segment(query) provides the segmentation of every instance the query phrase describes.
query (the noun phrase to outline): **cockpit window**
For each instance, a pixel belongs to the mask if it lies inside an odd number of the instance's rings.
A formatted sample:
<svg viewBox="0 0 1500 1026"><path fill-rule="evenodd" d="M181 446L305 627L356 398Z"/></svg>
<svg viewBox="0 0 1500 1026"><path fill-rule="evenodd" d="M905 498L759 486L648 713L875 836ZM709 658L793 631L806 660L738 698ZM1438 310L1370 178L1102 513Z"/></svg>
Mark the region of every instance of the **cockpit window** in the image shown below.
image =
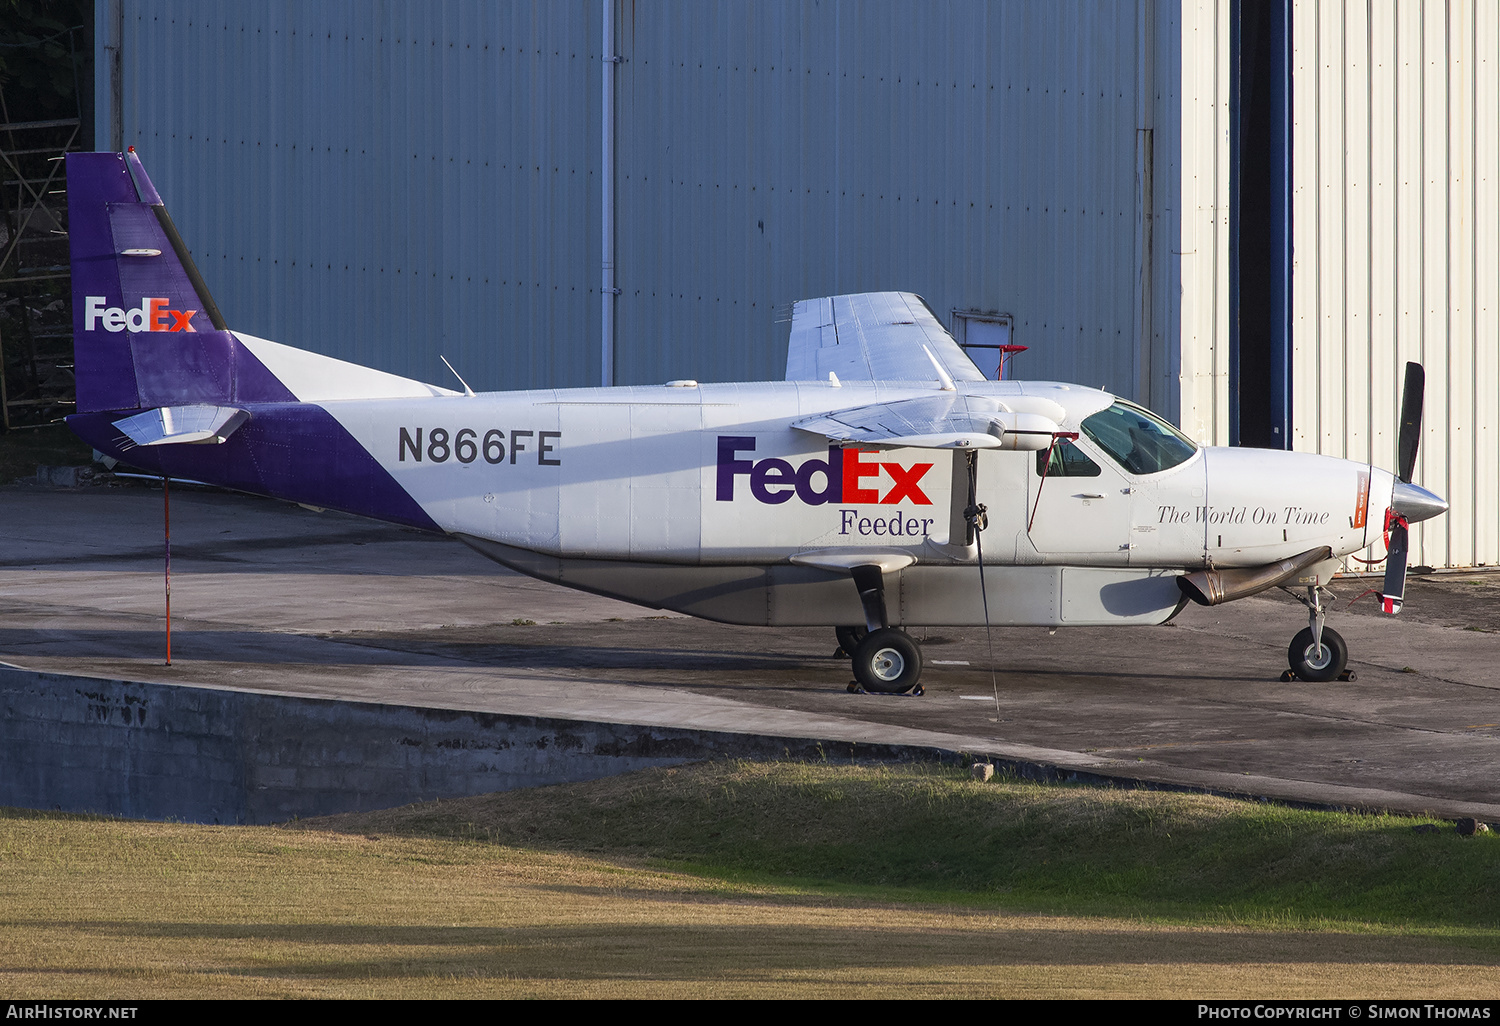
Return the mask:
<svg viewBox="0 0 1500 1026"><path fill-rule="evenodd" d="M1154 474L1174 467L1190 459L1197 450L1197 445L1175 428L1150 412L1133 404L1118 400L1112 406L1082 420L1081 429L1088 437L1130 473L1141 475Z"/></svg>

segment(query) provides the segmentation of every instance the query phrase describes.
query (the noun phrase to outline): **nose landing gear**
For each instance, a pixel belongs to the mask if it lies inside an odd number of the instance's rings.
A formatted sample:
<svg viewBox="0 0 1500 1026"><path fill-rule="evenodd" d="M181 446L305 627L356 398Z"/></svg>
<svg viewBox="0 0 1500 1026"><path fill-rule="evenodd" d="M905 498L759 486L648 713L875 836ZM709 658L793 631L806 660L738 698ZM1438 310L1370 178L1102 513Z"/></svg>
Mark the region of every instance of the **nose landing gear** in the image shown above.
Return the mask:
<svg viewBox="0 0 1500 1026"><path fill-rule="evenodd" d="M1312 682L1327 682L1341 677L1345 672L1348 659L1348 646L1340 634L1324 625L1326 613L1321 601L1321 587L1310 584L1305 598L1297 596L1309 610L1309 625L1295 636L1288 649L1288 660L1291 673L1301 680Z"/></svg>
<svg viewBox="0 0 1500 1026"><path fill-rule="evenodd" d="M1321 646L1314 639L1313 631L1308 627L1299 632L1292 641L1288 650L1288 660L1291 671L1298 679L1311 682L1324 682L1336 679L1344 672L1348 657L1347 644L1338 632L1326 627L1321 634Z"/></svg>

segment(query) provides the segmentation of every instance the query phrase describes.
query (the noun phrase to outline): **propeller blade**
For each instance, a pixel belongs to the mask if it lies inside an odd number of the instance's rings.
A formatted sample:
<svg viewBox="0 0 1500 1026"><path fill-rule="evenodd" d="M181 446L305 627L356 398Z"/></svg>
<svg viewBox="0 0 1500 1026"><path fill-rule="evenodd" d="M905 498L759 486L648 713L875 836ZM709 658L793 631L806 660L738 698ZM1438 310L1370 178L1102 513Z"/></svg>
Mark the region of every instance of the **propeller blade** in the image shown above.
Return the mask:
<svg viewBox="0 0 1500 1026"><path fill-rule="evenodd" d="M1407 362L1402 398L1398 439L1398 477L1402 482L1411 483L1416 461L1421 428L1425 382L1425 373L1422 366L1414 362Z"/></svg>
<svg viewBox="0 0 1500 1026"><path fill-rule="evenodd" d="M1394 614L1400 611L1403 601L1408 558L1408 528L1405 522L1398 520L1390 526L1386 573L1382 588L1382 609L1385 613Z"/></svg>

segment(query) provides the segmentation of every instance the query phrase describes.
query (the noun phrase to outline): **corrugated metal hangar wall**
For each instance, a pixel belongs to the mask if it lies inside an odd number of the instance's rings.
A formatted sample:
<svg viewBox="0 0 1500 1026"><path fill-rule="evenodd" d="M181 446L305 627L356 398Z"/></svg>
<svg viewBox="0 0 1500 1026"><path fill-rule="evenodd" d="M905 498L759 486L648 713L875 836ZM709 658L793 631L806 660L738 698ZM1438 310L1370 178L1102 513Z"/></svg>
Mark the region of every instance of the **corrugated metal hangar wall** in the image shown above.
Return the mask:
<svg viewBox="0 0 1500 1026"><path fill-rule="evenodd" d="M1140 274L1152 219L1149 165L1153 101L1172 105L1178 57L1172 23L1154 25L1156 2L1074 3L638 2L616 2L617 383L779 378L790 302L840 292L895 288L919 291L946 322L955 310L1011 314L1026 376L1087 380L1177 413L1173 330L1153 330L1152 310L1175 305L1169 274ZM258 4L100 0L101 40L121 36L121 142L137 145L233 327L426 379L446 379L440 352L483 389L599 382L602 2ZM1154 168L1162 198L1175 172L1170 158ZM99 76L104 119L110 117L109 76Z"/></svg>
<svg viewBox="0 0 1500 1026"><path fill-rule="evenodd" d="M1412 528L1411 563L1445 567L1500 563L1500 485L1496 465L1500 431L1500 5L1487 0L1419 0L1400 4L1354 0L1295 0L1292 6L1293 234L1291 391L1293 448L1394 466L1404 362L1414 359L1427 367L1426 406L1416 481L1451 501L1450 513ZM1228 279L1230 0L1183 0L1181 7L1181 219L1174 249L1181 252L1181 425L1198 439L1226 445L1229 438L1229 283Z"/></svg>
<svg viewBox="0 0 1500 1026"><path fill-rule="evenodd" d="M227 0L99 0L95 9L101 47L120 39L120 98L109 97L108 53L100 54L97 98L120 107L119 142L137 147L231 328L425 380L454 384L438 357L444 353L477 388L597 384L600 65L599 3L250 3ZM112 138L101 112L99 145Z"/></svg>
<svg viewBox="0 0 1500 1026"><path fill-rule="evenodd" d="M1495 466L1500 439L1500 68L1500 6L1490 0L1431 0L1400 4L1321 0L1294 7L1294 274L1293 433L1295 448L1393 465L1403 362L1419 360L1427 371L1425 418L1415 480L1451 501L1449 513L1413 528L1413 561L1438 566L1500 563L1500 484Z"/></svg>
<svg viewBox="0 0 1500 1026"><path fill-rule="evenodd" d="M789 302L839 292L900 287L922 293L945 321L961 310L1012 315L1021 376L1083 381L1147 402L1208 444L1230 439L1230 0L1122 0L1118 3L673 2L616 0L616 381L779 378ZM562 2L262 5L154 0L99 0L97 40L120 57L117 93L99 54L98 139L138 145L233 327L440 383L444 353L477 388L590 385L600 380L602 0ZM1500 486L1495 473L1496 333L1500 286L1496 8L1483 0L1428 0L1399 6L1353 0L1294 2L1293 447L1392 464L1401 362L1416 357L1428 365L1427 421L1418 480L1454 501L1452 513L1413 529L1413 561L1442 566L1500 562Z"/></svg>
<svg viewBox="0 0 1500 1026"><path fill-rule="evenodd" d="M621 372L628 381L679 375L780 377L785 351L765 304L854 291L903 288L921 293L945 322L956 309L1012 314L1018 340L1035 348L1016 363L1024 375L1085 381L1144 397L1148 372L1140 360L1139 251L1144 224L1137 127L1147 117L1152 83L1142 75L1144 8L1136 4L687 4L631 4L633 19L620 28L620 174ZM1158 374L1156 398L1167 399L1169 379Z"/></svg>

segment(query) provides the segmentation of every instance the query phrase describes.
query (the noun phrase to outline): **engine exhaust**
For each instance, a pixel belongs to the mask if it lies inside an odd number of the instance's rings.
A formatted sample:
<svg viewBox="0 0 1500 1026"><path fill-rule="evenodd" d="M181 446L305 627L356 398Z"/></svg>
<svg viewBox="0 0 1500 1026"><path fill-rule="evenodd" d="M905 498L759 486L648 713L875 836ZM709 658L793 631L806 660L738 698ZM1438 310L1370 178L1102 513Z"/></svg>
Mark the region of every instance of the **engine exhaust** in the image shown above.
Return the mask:
<svg viewBox="0 0 1500 1026"><path fill-rule="evenodd" d="M1176 578L1178 587L1190 599L1199 605L1210 606L1247 597L1280 585L1311 566L1333 558L1330 546L1323 546L1274 563L1256 567L1221 570L1213 569L1199 571Z"/></svg>

